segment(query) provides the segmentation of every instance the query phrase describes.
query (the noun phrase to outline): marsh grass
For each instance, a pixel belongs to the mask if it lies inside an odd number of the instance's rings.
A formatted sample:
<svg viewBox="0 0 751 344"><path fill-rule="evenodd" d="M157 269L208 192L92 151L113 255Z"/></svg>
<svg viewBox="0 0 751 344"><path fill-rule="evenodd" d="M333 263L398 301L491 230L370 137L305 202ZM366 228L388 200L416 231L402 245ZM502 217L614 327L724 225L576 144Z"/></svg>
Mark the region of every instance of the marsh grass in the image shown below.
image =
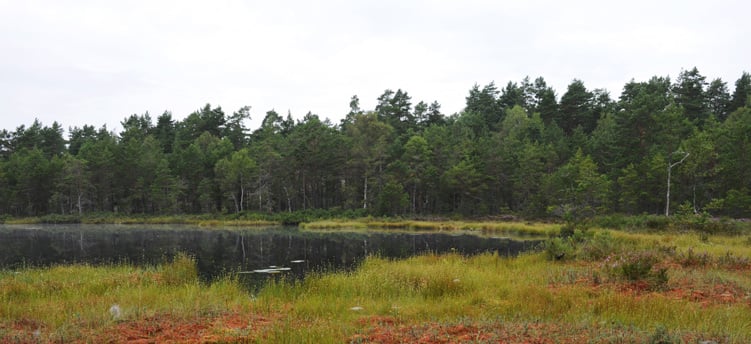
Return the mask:
<svg viewBox="0 0 751 344"><path fill-rule="evenodd" d="M230 277L206 285L198 280L193 258L181 254L168 264L150 268L137 268L125 265L98 267L79 265L0 272L0 339L18 322L36 324L29 331L39 328L42 342L86 341L88 333L104 330L124 321L149 319L157 314L168 314L177 319L233 311L247 318L257 314L281 314L265 334L253 340L271 343L341 343L369 329L362 319L389 318L408 329L421 324L487 324L491 327L548 324L594 333L592 338L609 338L617 341L623 328L641 336L633 342L666 339L677 340L690 333L694 338L733 343L751 343L751 277L746 263L751 252L747 237L714 235L705 237L693 232L661 234L590 229L565 238L554 238L569 247L570 259L554 260L541 251L509 258L489 253L469 257L458 254L429 254L401 260L370 256L354 271L312 274L302 281L286 282L282 279L271 282L252 296ZM689 296L693 291L710 290L719 286L733 289L734 302L705 302L675 295L682 287ZM666 268L664 285L654 290L623 290L645 278L652 278L659 267ZM621 277L609 275L607 263L618 257L633 258L634 267L624 270ZM555 226L499 223L498 228L508 225L551 233L556 230ZM706 255L706 264L680 264L689 255ZM121 309L121 319L115 319L108 310L115 304ZM463 226L480 229L480 224L450 222L452 228ZM432 225L449 230L447 223Z"/></svg>
<svg viewBox="0 0 751 344"><path fill-rule="evenodd" d="M723 259L735 261L747 257L747 246L743 238L712 236L707 242L694 233L659 235L652 233L634 233L614 232L596 229L579 242L574 260L551 262L544 253L533 253L511 258L489 254L467 257L456 254L426 255L397 261L371 256L355 271L312 276L297 284L274 283L261 291L257 299L272 309L287 305L290 309L289 316L299 319L328 319L319 326L334 326L343 334L361 331L355 326L345 326L362 317L391 316L406 324L429 322L451 323L461 319L471 319L476 322L544 323L567 324L574 327L593 328L606 332L621 327L631 328L647 342L652 338L676 338L689 334L695 338L713 338L728 342L743 343L751 341L751 315L748 298L751 294L751 277L744 271L727 270L720 262L703 269L665 268L661 265L693 247L701 247L717 263ZM668 294L682 288L686 282L693 288L710 289L720 285L732 285L744 300L731 303L704 303L686 298L677 298ZM618 276L610 276L604 262L608 256L623 254L625 267L619 267ZM650 282L654 288L624 292L633 282ZM362 309L356 312L350 310L356 306Z"/></svg>
<svg viewBox="0 0 751 344"><path fill-rule="evenodd" d="M179 254L171 263L147 269L123 265L100 267L82 265L27 269L16 272L3 272L0 277L0 326L7 329L19 321L38 323L40 342L83 340L90 331L100 331L120 321L140 319L158 314L169 314L178 318L248 307L248 296L234 280L224 279L206 286L199 282L193 258ZM118 318L109 311L116 304L120 310Z"/></svg>
<svg viewBox="0 0 751 344"><path fill-rule="evenodd" d="M149 216L124 216L113 214L88 214L84 216L72 215L48 215L40 217L10 218L5 219L1 223L10 224L107 224L138 225L144 224L149 225L193 225L205 227L231 226L246 227L281 225L280 221L272 219L256 218L244 218L224 216L202 215Z"/></svg>
<svg viewBox="0 0 751 344"><path fill-rule="evenodd" d="M558 234L560 230L560 224L513 222L488 222L466 221L429 221L407 220L397 220L366 218L362 218L357 220L324 220L302 223L299 226L305 229L336 229L340 228L371 229L395 229L418 230L457 231L455 230L470 231L476 231L488 234L503 234L535 236L553 236Z"/></svg>

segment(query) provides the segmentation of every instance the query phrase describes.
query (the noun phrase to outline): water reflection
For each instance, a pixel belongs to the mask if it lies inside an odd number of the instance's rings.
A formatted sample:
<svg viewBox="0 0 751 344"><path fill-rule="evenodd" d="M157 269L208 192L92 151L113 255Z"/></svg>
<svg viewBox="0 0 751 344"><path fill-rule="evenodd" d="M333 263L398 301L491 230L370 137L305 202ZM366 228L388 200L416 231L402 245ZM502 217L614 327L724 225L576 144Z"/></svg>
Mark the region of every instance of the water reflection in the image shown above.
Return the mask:
<svg viewBox="0 0 751 344"><path fill-rule="evenodd" d="M229 273L246 272L238 276L251 285L261 278L253 270L277 269L292 278L300 278L308 271L326 271L334 269L350 269L365 256L375 254L390 258L403 258L427 252L441 253L454 251L463 254L474 254L482 252L497 252L501 255L514 255L533 248L538 244L533 240L514 240L507 238L482 237L468 234L425 232L313 231L306 231L290 227L239 229L200 228L185 226L52 225L22 226L2 225L0 229L0 268L15 269L32 266L79 263L99 264L126 263L141 265L158 264L180 252L188 253L196 258L200 276L206 281Z"/></svg>

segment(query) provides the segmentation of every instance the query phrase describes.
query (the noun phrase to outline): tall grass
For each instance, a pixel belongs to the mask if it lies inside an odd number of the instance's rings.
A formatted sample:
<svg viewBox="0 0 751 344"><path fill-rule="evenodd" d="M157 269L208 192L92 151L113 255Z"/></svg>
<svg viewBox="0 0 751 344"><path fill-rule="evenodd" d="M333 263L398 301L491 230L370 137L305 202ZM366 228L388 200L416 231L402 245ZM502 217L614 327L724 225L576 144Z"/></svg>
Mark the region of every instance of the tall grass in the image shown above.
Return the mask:
<svg viewBox="0 0 751 344"><path fill-rule="evenodd" d="M221 312L232 309L243 309L248 307L248 296L236 282L226 279L216 282L209 286L199 284L195 263L190 257L179 255L171 263L148 269L122 265L118 266L98 267L83 265L28 269L16 272L3 272L0 278L0 322L0 328L13 327L8 325L21 320L38 324L40 330L39 339L44 342L62 342L74 340L84 340L90 331L99 331L120 321L132 319L141 319L159 314L169 314L177 318L203 314ZM120 310L116 316L109 310L115 306ZM11 335L0 333L0 339Z"/></svg>
<svg viewBox="0 0 751 344"><path fill-rule="evenodd" d="M402 260L392 260L376 256L369 257L354 271L308 275L304 281L273 281L252 296L230 277L208 285L199 282L194 262L189 256L179 255L171 263L151 268L124 266L95 267L83 265L0 272L0 339L12 335L7 330L20 320L40 325L42 341L86 341L88 333L110 328L120 322L166 314L180 319L232 311L248 318L256 314L278 314L273 325L254 341L274 343L340 343L365 330L362 319L387 317L403 324L471 322L490 324L494 327L546 323L611 333L626 327L645 341L650 337L668 337L683 333L699 333L698 338L711 338L734 343L751 342L751 315L750 309L751 279L748 266L736 267L751 256L751 239L742 236L704 235L694 232L661 234L590 229L584 232L576 231L571 237L551 239L569 251L563 260L542 252L505 257L490 253L469 257L457 254L429 254ZM746 299L731 303L702 303L689 298L672 296L667 291L681 288L688 280L693 288L711 289L715 286L730 285L746 294L737 296ZM554 225L498 224L454 222L444 222L442 228L514 228L529 231L540 230L549 235L557 229ZM651 278L657 265L668 268L660 289L632 293L621 290L642 278ZM644 258L651 264L649 268L630 270L608 264L618 257L636 264ZM122 313L116 317L108 310L116 304Z"/></svg>
<svg viewBox="0 0 751 344"><path fill-rule="evenodd" d="M480 321L538 321L571 324L577 326L594 326L600 324L620 324L647 333L661 326L677 331L697 331L710 335L720 335L741 343L751 340L751 315L746 304L703 306L695 302L667 297L658 293L647 293L637 297L611 289L594 289L588 284L572 283L583 276L590 276L599 269L593 266L569 263L552 264L539 254L510 258L489 254L472 257L450 254L441 256L427 255L400 261L393 261L371 256L356 272L330 274L313 277L301 285L272 284L259 295L259 300L273 307L291 303L291 316L300 319L328 319L328 325L352 323L354 319L364 316L393 316L407 323L427 321L450 322L464 317ZM751 278L736 276L742 279L746 288L751 288ZM352 311L353 307L363 307L358 311Z"/></svg>
<svg viewBox="0 0 751 344"><path fill-rule="evenodd" d="M485 233L496 234L529 235L532 236L549 236L558 235L561 226L557 224L540 223L506 222L453 221L434 221L400 220L379 219L371 218L362 218L355 220L324 220L302 223L299 226L306 229L334 229L345 228L392 229L425 230L452 231L460 230L469 231L476 231Z"/></svg>
<svg viewBox="0 0 751 344"><path fill-rule="evenodd" d="M722 263L725 256L747 258L751 255L749 239L736 236L711 236L707 238L696 233L669 234L635 233L592 229L588 233L562 240L577 241L573 254L576 259L559 262L551 261L542 253L527 254L512 259L491 254L467 257L456 254L429 255L394 261L375 256L369 258L354 272L328 274L309 277L303 284L275 283L264 289L257 298L269 308L291 305L290 317L301 319L328 319L328 325L352 323L356 319L371 316L392 316L405 323L434 322L454 322L458 319L472 319L476 322L544 322L589 328L614 326L631 328L644 336L679 333L695 333L704 338L721 338L729 342L745 343L751 341L751 314L748 310L751 293L751 277L743 270L726 269ZM685 281L691 281L695 287L711 289L723 283L730 283L745 291L745 301L734 303L702 303L686 298L671 297L666 291L682 288ZM674 267L657 270L653 267L663 263L659 259L680 260L687 251L699 249L706 253L713 264L701 269ZM622 283L624 288L641 278L658 279L658 289L635 294L621 291L617 285ZM634 268L620 266L617 275L608 275L613 270L604 263L614 255L622 255ZM599 283L618 282L610 287L600 287ZM637 265L648 260L648 266ZM345 331L358 331L354 326Z"/></svg>

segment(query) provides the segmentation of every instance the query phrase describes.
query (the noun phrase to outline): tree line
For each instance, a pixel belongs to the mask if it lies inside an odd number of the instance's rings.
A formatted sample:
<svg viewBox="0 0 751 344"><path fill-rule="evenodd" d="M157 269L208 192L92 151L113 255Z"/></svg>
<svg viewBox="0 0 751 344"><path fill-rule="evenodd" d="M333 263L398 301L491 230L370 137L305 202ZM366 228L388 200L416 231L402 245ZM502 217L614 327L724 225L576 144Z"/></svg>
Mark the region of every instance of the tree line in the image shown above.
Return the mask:
<svg viewBox="0 0 751 344"><path fill-rule="evenodd" d="M531 217L617 213L636 214L710 213L717 216L748 217L751 211L751 75L743 72L731 93L726 82L716 78L710 82L695 68L681 71L677 78L658 77L626 83L617 100L603 89L588 89L581 80L573 80L560 98L542 77L499 85L475 85L469 90L463 112L445 116L438 102L416 102L403 90L385 90L374 109L362 110L357 96L351 97L349 114L337 124L309 112L300 121L269 110L258 129L246 128L250 106L229 114L209 104L178 121L167 111L154 120L148 113L124 118L120 133L88 125L70 128L66 140L60 123L46 126L36 120L30 126L0 131L0 215L17 216L111 212L130 214L177 214L251 212L275 213L314 209L350 211L376 215L457 215L472 216L515 214Z"/></svg>

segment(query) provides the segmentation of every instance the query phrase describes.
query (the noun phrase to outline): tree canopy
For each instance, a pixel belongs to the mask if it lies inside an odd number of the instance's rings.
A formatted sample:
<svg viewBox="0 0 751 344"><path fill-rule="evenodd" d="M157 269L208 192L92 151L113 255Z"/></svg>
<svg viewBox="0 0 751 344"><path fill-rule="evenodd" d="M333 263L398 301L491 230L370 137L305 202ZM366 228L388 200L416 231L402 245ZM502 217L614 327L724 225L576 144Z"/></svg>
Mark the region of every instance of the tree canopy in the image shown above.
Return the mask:
<svg viewBox="0 0 751 344"><path fill-rule="evenodd" d="M500 88L494 82L469 88L463 111L443 115L440 103L413 100L406 90L384 90L373 109L361 109L359 96L349 98L350 111L337 125L310 112L298 120L270 109L257 130L246 127L252 109L248 105L228 114L220 107L207 104L180 120L168 111L154 118L148 113L124 117L120 133L88 125L68 129L66 138L61 123L44 124L36 120L27 126L0 131L0 214L15 216L117 212L129 214L165 214L259 212L269 213L313 209L355 210L373 215L451 215L481 216L511 213L540 218L570 211L588 215L609 213L660 214L678 208L736 217L751 217L751 76L745 72L733 83L705 77L695 68L681 71L675 80L661 76L626 83L617 99L602 89L588 88L582 80L574 79L560 97L541 77L509 82Z"/></svg>

